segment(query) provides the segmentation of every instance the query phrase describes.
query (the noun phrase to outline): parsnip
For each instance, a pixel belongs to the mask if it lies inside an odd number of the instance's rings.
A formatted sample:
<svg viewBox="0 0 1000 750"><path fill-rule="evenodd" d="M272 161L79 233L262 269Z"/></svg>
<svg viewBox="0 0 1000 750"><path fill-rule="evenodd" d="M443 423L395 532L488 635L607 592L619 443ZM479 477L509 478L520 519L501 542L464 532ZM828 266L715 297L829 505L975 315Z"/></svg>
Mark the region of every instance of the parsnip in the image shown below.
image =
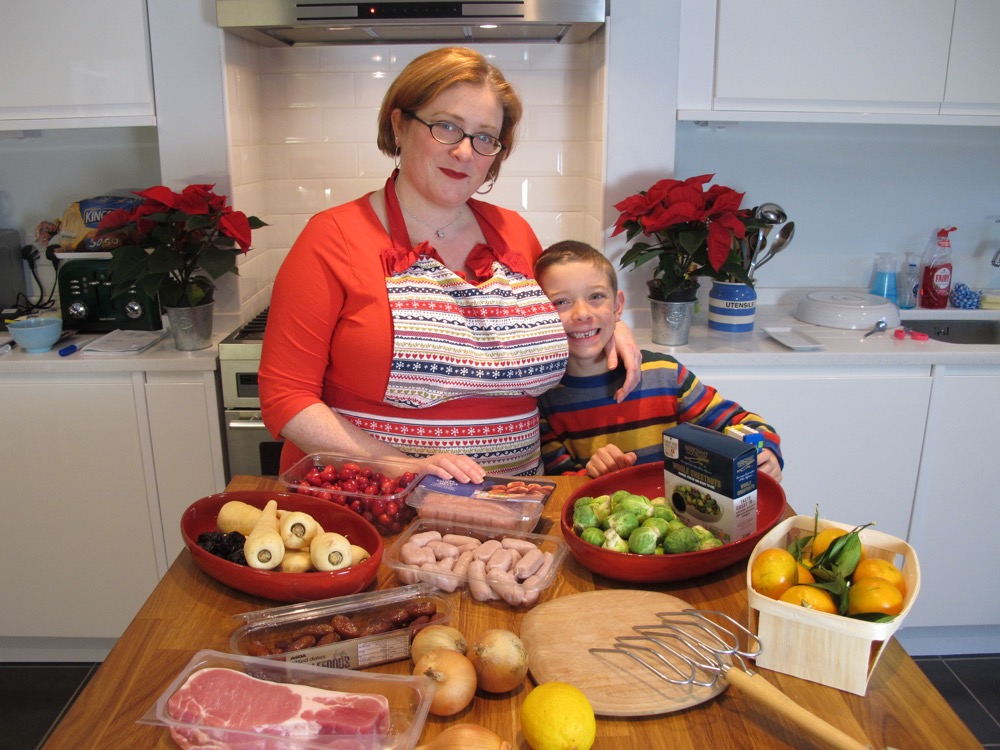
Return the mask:
<svg viewBox="0 0 1000 750"><path fill-rule="evenodd" d="M234 500L226 502L220 509L216 521L218 530L224 533L229 533L233 531L237 531L245 536L249 536L260 517L262 512L260 509L241 501Z"/></svg>
<svg viewBox="0 0 1000 750"><path fill-rule="evenodd" d="M268 570L278 567L282 560L285 550L281 536L278 529L277 504L275 500L268 501L251 533L247 536L244 546L244 554L248 564L253 568Z"/></svg>
<svg viewBox="0 0 1000 750"><path fill-rule="evenodd" d="M292 511L283 514L279 523L279 530L285 548L289 550L307 550L313 538L323 530L312 516L307 513L299 511Z"/></svg>
<svg viewBox="0 0 1000 750"><path fill-rule="evenodd" d="M351 565L357 564L365 560L370 558L370 553L365 549L357 545L351 544L352 560Z"/></svg>
<svg viewBox="0 0 1000 750"><path fill-rule="evenodd" d="M279 567L279 571L287 573L305 573L314 569L311 560L311 556L308 550L286 550Z"/></svg>
<svg viewBox="0 0 1000 750"><path fill-rule="evenodd" d="M332 571L347 567L353 563L351 544L347 538L335 532L325 532L314 537L310 545L310 556L315 569L321 571Z"/></svg>

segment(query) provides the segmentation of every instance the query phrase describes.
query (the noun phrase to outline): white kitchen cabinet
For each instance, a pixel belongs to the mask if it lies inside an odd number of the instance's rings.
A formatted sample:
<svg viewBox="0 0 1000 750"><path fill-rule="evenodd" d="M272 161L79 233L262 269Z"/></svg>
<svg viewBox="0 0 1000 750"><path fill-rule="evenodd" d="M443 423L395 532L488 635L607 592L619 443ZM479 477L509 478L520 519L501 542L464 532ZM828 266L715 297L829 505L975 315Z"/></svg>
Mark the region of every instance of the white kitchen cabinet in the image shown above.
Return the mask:
<svg viewBox="0 0 1000 750"><path fill-rule="evenodd" d="M136 399L132 373L109 373L93 377L43 374L5 378L0 388L0 412L5 416L0 445L4 471L0 545L7 563L0 567L4 605L0 609L0 637L49 637L114 638L119 636L159 580L146 470L151 460L148 441L141 428L143 404Z"/></svg>
<svg viewBox="0 0 1000 750"><path fill-rule="evenodd" d="M0 453L4 468L0 546L9 562L0 568L3 606L0 610L0 661L36 649L35 654L65 653L71 660L94 639L117 639L180 551L179 517L194 500L225 489L218 393L214 370L149 370L4 373L0 379L0 408L6 428L0 438Z"/></svg>
<svg viewBox="0 0 1000 750"><path fill-rule="evenodd" d="M4 3L5 38L0 51L0 130L84 127L155 125L155 118L149 41L145 0L91 0L87 2L67 3L59 0Z"/></svg>
<svg viewBox="0 0 1000 750"><path fill-rule="evenodd" d="M1000 114L1000 42L1000 4L994 0L957 0L954 21L944 102L941 113L963 115Z"/></svg>
<svg viewBox="0 0 1000 750"><path fill-rule="evenodd" d="M724 396L763 416L780 433L785 463L782 486L790 504L798 514L811 515L818 503L821 517L854 525L874 521L880 531L907 538L931 388L930 367L912 366L830 367L753 367L723 368L703 366L691 367L701 381L717 388Z"/></svg>
<svg viewBox="0 0 1000 750"><path fill-rule="evenodd" d="M758 0L683 0L678 100L679 120L734 120L897 123L1000 124L1000 85L995 74L1000 61L996 40L1000 28L1000 5L992 0L852 0L824 4L779 0L763 3Z"/></svg>
<svg viewBox="0 0 1000 750"><path fill-rule="evenodd" d="M906 621L906 628L962 625L1000 627L1000 601L991 577L1000 567L1000 547L996 545L997 525L1000 515L997 510L998 489L996 465L998 460L997 419L1000 414L1000 370L997 366L941 365L934 367L933 397L928 417L924 456L918 481L910 539L920 558L922 582L920 595ZM973 579L984 582L980 596L966 583Z"/></svg>

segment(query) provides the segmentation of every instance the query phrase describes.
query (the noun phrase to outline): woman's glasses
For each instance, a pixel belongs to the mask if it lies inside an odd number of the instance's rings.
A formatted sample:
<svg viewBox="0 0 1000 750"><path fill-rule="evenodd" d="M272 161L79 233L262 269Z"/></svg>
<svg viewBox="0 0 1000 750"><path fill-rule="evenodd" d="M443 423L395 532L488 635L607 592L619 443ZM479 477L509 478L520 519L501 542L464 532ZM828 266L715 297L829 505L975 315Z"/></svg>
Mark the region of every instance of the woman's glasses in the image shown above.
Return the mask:
<svg viewBox="0 0 1000 750"><path fill-rule="evenodd" d="M470 139L473 149L479 154L485 156L494 156L501 152L505 147L496 137L483 133L469 134L453 123L445 121L427 122L417 116L415 112L407 110L402 110L404 115L413 119L428 127L433 138L441 144L450 145L456 144L465 138Z"/></svg>

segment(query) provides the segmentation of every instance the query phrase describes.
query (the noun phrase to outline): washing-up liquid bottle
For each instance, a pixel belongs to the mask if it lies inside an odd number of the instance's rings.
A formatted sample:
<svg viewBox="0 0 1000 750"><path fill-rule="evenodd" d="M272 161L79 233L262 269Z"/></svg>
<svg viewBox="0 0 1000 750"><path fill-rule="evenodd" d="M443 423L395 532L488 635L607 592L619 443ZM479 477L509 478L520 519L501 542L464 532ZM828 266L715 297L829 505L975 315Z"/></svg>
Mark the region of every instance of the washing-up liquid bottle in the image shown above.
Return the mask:
<svg viewBox="0 0 1000 750"><path fill-rule="evenodd" d="M902 309L916 308L920 285L919 257L916 253L908 252L905 259L905 264L900 274L898 294L898 306Z"/></svg>
<svg viewBox="0 0 1000 750"><path fill-rule="evenodd" d="M956 227L939 229L931 239L923 257L923 268L918 303L921 308L930 309L941 309L947 307L952 281L951 245L949 237L950 232L955 231Z"/></svg>

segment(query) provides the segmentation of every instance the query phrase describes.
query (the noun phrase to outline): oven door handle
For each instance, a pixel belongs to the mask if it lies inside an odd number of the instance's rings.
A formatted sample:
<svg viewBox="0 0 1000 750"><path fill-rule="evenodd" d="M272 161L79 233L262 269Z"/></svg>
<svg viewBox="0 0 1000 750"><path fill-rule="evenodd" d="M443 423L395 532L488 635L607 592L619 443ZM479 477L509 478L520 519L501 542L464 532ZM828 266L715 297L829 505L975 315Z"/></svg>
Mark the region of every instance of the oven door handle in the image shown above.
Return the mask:
<svg viewBox="0 0 1000 750"><path fill-rule="evenodd" d="M251 429L255 430L266 429L266 427L262 420L256 418L248 420L244 419L230 420L227 425L229 429Z"/></svg>

